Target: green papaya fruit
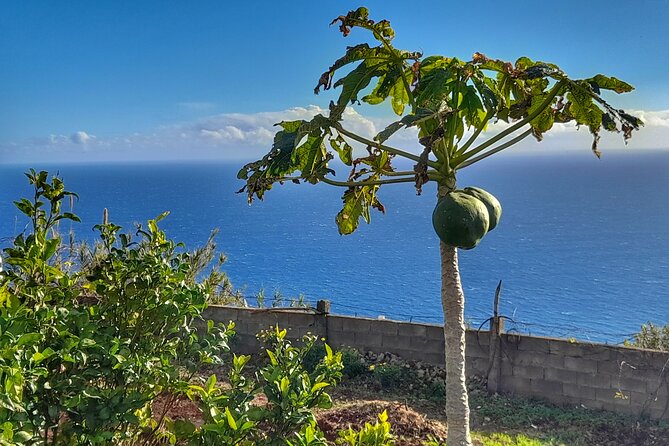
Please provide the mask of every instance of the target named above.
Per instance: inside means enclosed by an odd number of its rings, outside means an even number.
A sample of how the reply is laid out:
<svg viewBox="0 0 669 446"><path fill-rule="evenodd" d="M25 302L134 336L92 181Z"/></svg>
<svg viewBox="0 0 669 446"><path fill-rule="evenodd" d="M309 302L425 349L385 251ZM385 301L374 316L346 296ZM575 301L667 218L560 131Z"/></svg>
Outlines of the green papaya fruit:
<svg viewBox="0 0 669 446"><path fill-rule="evenodd" d="M448 245L464 249L471 249L477 246L489 229L489 212L484 203L479 199L461 190L455 190L439 200L433 212L432 220L435 231L441 240Z"/></svg>
<svg viewBox="0 0 669 446"><path fill-rule="evenodd" d="M489 216L489 224L488 231L493 230L499 223L502 213L502 208L500 202L490 193L481 188L473 187L467 187L462 191L482 201L488 210Z"/></svg>

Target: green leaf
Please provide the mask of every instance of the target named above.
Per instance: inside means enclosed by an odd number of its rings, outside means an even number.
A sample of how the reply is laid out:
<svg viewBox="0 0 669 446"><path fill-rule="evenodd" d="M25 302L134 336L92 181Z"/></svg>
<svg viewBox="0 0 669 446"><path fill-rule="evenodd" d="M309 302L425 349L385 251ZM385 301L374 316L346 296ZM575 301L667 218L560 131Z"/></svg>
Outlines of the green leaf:
<svg viewBox="0 0 669 446"><path fill-rule="evenodd" d="M230 411L229 407L226 407L225 412L225 414L229 425L235 432L237 429L237 424L235 419Z"/></svg>
<svg viewBox="0 0 669 446"><path fill-rule="evenodd" d="M312 386L311 391L312 393L322 389L329 386L331 384L327 382L318 382Z"/></svg>
<svg viewBox="0 0 669 446"><path fill-rule="evenodd" d="M614 77L609 77L599 74L595 76L588 79L587 80L590 84L599 88L614 91L619 94L633 91L634 87L629 84Z"/></svg>
<svg viewBox="0 0 669 446"><path fill-rule="evenodd" d="M20 336L15 345L18 347L29 344L34 344L38 342L42 339L42 335L38 333L25 333Z"/></svg>
<svg viewBox="0 0 669 446"><path fill-rule="evenodd" d="M477 127L481 125L486 115L482 102L478 95L476 88L470 85L466 87L462 93L462 98L458 108L461 109L468 126L472 126Z"/></svg>
<svg viewBox="0 0 669 446"><path fill-rule="evenodd" d="M396 81L390 91L391 101L392 107L394 112L399 116L400 116L404 113L404 109L407 104L409 104L409 93L406 89L406 86L411 84L413 80L411 76L406 80L406 84L404 79L400 76Z"/></svg>
<svg viewBox="0 0 669 446"><path fill-rule="evenodd" d="M338 80L334 85L335 88L341 86L342 90L337 102L337 106L331 111L330 118L336 121L340 119L346 106L357 101L359 93L370 84L371 80L384 74L388 68L388 61L365 60L344 77Z"/></svg>
<svg viewBox="0 0 669 446"><path fill-rule="evenodd" d="M569 102L569 111L578 124L587 125L593 133L598 131L601 125L603 113L601 109L593 102L593 98L583 86L577 85L575 84L571 90L567 94L567 98Z"/></svg>
<svg viewBox="0 0 669 446"><path fill-rule="evenodd" d="M530 124L535 131L535 136L540 135L552 128L554 121L552 108L549 106L542 111L539 115L530 122ZM528 110L528 114L531 114L538 110L539 107L547 97L547 93L542 95L533 96L531 104Z"/></svg>
<svg viewBox="0 0 669 446"><path fill-rule="evenodd" d="M428 109L418 109L416 114L411 114L404 117L400 120L390 124L383 130L377 134L374 138L377 142L382 143L391 137L395 133L401 129L411 127L418 124L420 122L435 116L435 113Z"/></svg>
<svg viewBox="0 0 669 446"><path fill-rule="evenodd" d="M350 166L352 165L352 157L353 149L344 139L341 135L337 135L336 139L331 137L329 141L331 146L338 154L340 159L345 165Z"/></svg>
<svg viewBox="0 0 669 446"><path fill-rule="evenodd" d="M344 203L343 209L337 215L335 219L340 235L346 235L353 233L357 228L361 218L368 223L370 222L370 206L379 207L380 205L375 195L379 185L373 185L371 186L358 186L347 189L344 193L342 198Z"/></svg>
<svg viewBox="0 0 669 446"><path fill-rule="evenodd" d="M452 91L453 86L454 72L449 68L438 68L431 71L422 78L419 85L414 93L416 96L416 103L421 107L432 109L437 109L442 101L448 98Z"/></svg>

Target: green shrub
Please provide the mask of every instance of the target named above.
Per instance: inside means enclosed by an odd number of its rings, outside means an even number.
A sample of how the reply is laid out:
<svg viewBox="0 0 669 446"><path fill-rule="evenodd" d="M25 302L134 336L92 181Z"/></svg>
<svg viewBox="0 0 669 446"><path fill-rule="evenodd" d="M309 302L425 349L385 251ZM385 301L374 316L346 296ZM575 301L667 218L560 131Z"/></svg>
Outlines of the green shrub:
<svg viewBox="0 0 669 446"><path fill-rule="evenodd" d="M48 173L31 171L26 174L34 189L34 200L22 199L14 203L31 221L29 232L16 236L12 246L4 250L5 269L0 277L0 384L6 390L0 400L0 444L86 445L110 444L135 438L149 422L151 401L160 393L183 385L182 374L191 375L203 364L220 363L232 327L219 329L210 324L198 334L194 325L206 305L206 287L195 282L190 254L177 252L178 245L167 238L157 225L162 216L137 229L138 242L132 241L129 235L119 233L120 227L108 222L96 226L101 240L88 255L76 260L57 232L59 220L79 221L78 216L61 210L63 199L76 195L66 190L62 181L56 176L49 181Z"/></svg>
<svg viewBox="0 0 669 446"><path fill-rule="evenodd" d="M342 356L342 361L344 366L343 371L343 375L348 378L356 378L354 377L365 375L369 373L369 368L360 352L353 348L348 347L341 350Z"/></svg>
<svg viewBox="0 0 669 446"><path fill-rule="evenodd" d="M395 364L381 363L383 364L378 364L372 368L372 375L375 381L384 389L394 389L405 388L409 384L414 383L416 379L414 371L401 365Z"/></svg>
<svg viewBox="0 0 669 446"><path fill-rule="evenodd" d="M633 340L630 342L626 342L626 345L643 348L665 351L669 351L669 325L665 325L664 327L657 326L650 322L641 326L640 332L633 335Z"/></svg>
<svg viewBox="0 0 669 446"><path fill-rule="evenodd" d="M314 370L326 352L325 343L321 340L313 344L313 345L305 355L303 361L302 365L306 371L310 372Z"/></svg>
<svg viewBox="0 0 669 446"><path fill-rule="evenodd" d="M329 346L323 345L323 354L310 372L303 367L304 358L313 351L316 340L314 336L304 336L300 347L296 347L286 339L286 330L276 329L260 333L258 337L266 343L269 362L258 371L253 379L248 379L244 373L244 366L250 360L248 356L234 356L233 366L228 376L230 388L226 389L216 386L216 379L213 374L204 385L190 385L186 393L191 400L198 402L205 418L203 426L197 427L191 422L169 423L166 435L171 442L186 442L190 445L205 446L227 444L254 445L325 445L325 441L317 426L312 410L316 408L329 408L333 403L324 389L339 382L342 368L341 353L333 353ZM251 401L261 392L267 399L267 404L262 406L251 406Z"/></svg>

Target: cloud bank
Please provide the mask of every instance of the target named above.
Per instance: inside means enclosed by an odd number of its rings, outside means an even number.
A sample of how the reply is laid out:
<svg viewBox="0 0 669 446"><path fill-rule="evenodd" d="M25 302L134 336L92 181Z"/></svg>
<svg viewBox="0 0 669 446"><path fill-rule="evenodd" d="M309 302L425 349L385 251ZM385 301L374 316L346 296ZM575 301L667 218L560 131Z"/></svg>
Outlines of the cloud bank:
<svg viewBox="0 0 669 446"><path fill-rule="evenodd" d="M78 130L68 136L55 134L23 141L0 142L0 162L33 162L112 161L206 159L235 160L255 159L266 153L271 146L274 135L278 129L275 124L284 120L309 119L319 113L327 114L327 110L315 105L298 107L280 111L245 114L239 113L219 114L196 120L158 128L149 133L138 133L121 136L99 137L87 130ZM577 129L574 125L556 124L540 144L529 137L508 152L518 153L531 150L540 152L572 150L588 150L591 143L591 136L586 128ZM645 127L634 135L627 147L646 149L669 149L669 110L651 111L632 111L645 122ZM349 106L344 113L344 127L370 138L384 128L393 118L365 117ZM419 152L415 129L410 129L394 136L388 143L413 152ZM622 136L604 132L600 146L603 151L625 147ZM489 133L494 134L503 128L503 124L492 124Z"/></svg>

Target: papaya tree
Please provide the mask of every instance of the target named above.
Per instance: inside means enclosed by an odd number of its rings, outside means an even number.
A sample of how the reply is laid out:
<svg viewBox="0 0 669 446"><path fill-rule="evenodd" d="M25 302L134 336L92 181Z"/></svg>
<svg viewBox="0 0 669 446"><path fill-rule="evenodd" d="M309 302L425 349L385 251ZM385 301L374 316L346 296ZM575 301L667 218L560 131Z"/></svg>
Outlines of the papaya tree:
<svg viewBox="0 0 669 446"><path fill-rule="evenodd" d="M372 34L370 42L353 45L320 76L314 92L339 88L339 97L330 103L328 115L318 114L312 120L281 121L271 149L262 159L243 166L237 177L247 182L240 191L247 194L249 203L264 196L276 183L324 183L343 188L343 207L334 220L341 235L353 233L362 220L369 223L372 208L385 212L377 193L383 185L412 183L419 195L426 183L436 183L437 203L432 217L435 230L440 239L441 289L446 349L448 445L470 445L468 397L465 382L465 347L464 296L459 273L457 250L473 248L498 222L502 209L492 194L477 188L457 189L456 177L459 171L531 137L538 141L557 123L574 123L587 128L593 136L592 151L599 157L598 143L601 131L620 132L626 142L642 124L639 119L608 104L600 94L605 90L621 93L632 91L633 87L619 79L599 74L586 79L572 80L556 65L522 57L512 63L490 58L477 52L469 61L438 55L425 56L421 52L401 50L393 46L394 31L387 20L372 21L366 8L360 8L332 21L346 38L356 27ZM387 100L398 118L371 139L346 129L342 118L346 108L361 102L375 106ZM416 132L420 149L414 152L388 145L387 141L393 134L410 129ZM337 180L331 163L336 157L350 169L347 180ZM398 159L409 159L413 170L394 169ZM362 156L355 156L354 142L366 148ZM495 132L486 132L492 123L500 123Z"/></svg>

